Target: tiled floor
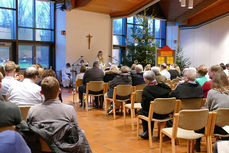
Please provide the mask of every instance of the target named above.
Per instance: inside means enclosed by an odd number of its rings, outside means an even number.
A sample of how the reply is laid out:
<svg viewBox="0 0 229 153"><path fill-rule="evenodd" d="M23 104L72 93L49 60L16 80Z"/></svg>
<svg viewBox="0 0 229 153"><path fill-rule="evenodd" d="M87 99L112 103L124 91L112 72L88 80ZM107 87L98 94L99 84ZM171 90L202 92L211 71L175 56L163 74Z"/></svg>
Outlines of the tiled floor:
<svg viewBox="0 0 229 153"><path fill-rule="evenodd" d="M150 149L148 140L137 139L136 132L136 125L134 131L131 130L130 116L127 116L126 126L124 124L122 115L117 115L117 119L113 120L112 116L105 116L105 112L101 109L91 109L87 112L81 108L75 107L77 112L78 120L80 126L85 132L90 145L94 153L155 153L159 152L159 142L156 135L153 139L153 148ZM62 90L63 92L63 99L65 103L72 104L72 94L66 90ZM181 144L176 146L176 153L186 153L187 151L186 146L186 142L182 140ZM168 138L163 145L163 153L167 153L171 152L171 146ZM206 152L205 145L201 146L202 151ZM157 136L157 131L154 132Z"/></svg>

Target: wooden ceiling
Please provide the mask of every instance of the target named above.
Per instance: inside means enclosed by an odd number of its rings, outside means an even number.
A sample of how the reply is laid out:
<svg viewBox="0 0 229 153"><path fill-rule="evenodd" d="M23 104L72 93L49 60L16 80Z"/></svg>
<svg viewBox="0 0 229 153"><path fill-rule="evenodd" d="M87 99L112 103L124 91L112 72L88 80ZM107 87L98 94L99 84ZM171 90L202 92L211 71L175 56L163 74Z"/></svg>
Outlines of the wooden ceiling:
<svg viewBox="0 0 229 153"><path fill-rule="evenodd" d="M71 0L75 2L74 3L75 8L83 10L101 13L109 14L112 18L132 15L141 11L142 10L155 4L156 7L160 7L161 12L165 17L169 21L173 21L178 23L182 25L197 25L212 19L229 12L229 0L194 0L194 9L188 9L188 7L181 7L179 0Z"/></svg>

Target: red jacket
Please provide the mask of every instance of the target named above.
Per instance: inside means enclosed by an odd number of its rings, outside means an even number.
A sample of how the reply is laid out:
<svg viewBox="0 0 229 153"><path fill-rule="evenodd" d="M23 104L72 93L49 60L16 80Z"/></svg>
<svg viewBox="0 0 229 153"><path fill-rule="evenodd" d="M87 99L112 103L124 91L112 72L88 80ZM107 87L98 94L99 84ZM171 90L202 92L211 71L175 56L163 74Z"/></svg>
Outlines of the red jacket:
<svg viewBox="0 0 229 153"><path fill-rule="evenodd" d="M203 84L202 88L204 93L204 98L206 98L209 90L211 89L212 80L208 81L207 81Z"/></svg>

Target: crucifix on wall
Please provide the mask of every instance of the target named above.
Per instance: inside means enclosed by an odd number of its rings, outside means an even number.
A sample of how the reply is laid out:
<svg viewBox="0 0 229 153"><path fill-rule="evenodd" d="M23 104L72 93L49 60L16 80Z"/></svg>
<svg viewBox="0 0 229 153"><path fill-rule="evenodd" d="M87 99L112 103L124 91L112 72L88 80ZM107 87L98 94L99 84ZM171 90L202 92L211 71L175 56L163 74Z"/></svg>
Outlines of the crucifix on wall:
<svg viewBox="0 0 229 153"><path fill-rule="evenodd" d="M91 41L91 39L93 36L89 34L90 35L85 36L88 38L88 49L90 49Z"/></svg>

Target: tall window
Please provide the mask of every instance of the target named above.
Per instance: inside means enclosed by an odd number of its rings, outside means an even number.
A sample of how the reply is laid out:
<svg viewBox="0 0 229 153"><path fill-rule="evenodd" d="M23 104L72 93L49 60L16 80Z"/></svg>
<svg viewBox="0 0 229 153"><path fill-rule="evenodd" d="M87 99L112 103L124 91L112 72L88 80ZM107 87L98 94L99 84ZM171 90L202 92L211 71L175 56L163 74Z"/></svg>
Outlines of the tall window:
<svg viewBox="0 0 229 153"><path fill-rule="evenodd" d="M137 29L141 29L143 28L141 24L142 22L141 23L142 18L132 17L127 17L129 18L114 19L113 22L113 59L114 57L113 61L114 63L119 64L123 63L123 59L122 57L126 55L126 48L127 42L134 42L132 35L138 31ZM166 21L157 19L150 19L149 17L148 22L148 26L150 30L149 33L154 36L155 40L155 44L157 44L159 48L160 47L164 47L166 43Z"/></svg>
<svg viewBox="0 0 229 153"><path fill-rule="evenodd" d="M38 0L0 0L0 46L2 46L2 50L4 50L5 44L11 43L11 48L10 56L5 56L9 60L13 60L21 66L21 68L25 68L33 64L40 64L47 68L50 66L55 66L54 61L55 57L50 53L53 53L54 47L54 18L55 20L54 13L55 5L56 4ZM2 51L1 55L2 54L7 53Z"/></svg>

